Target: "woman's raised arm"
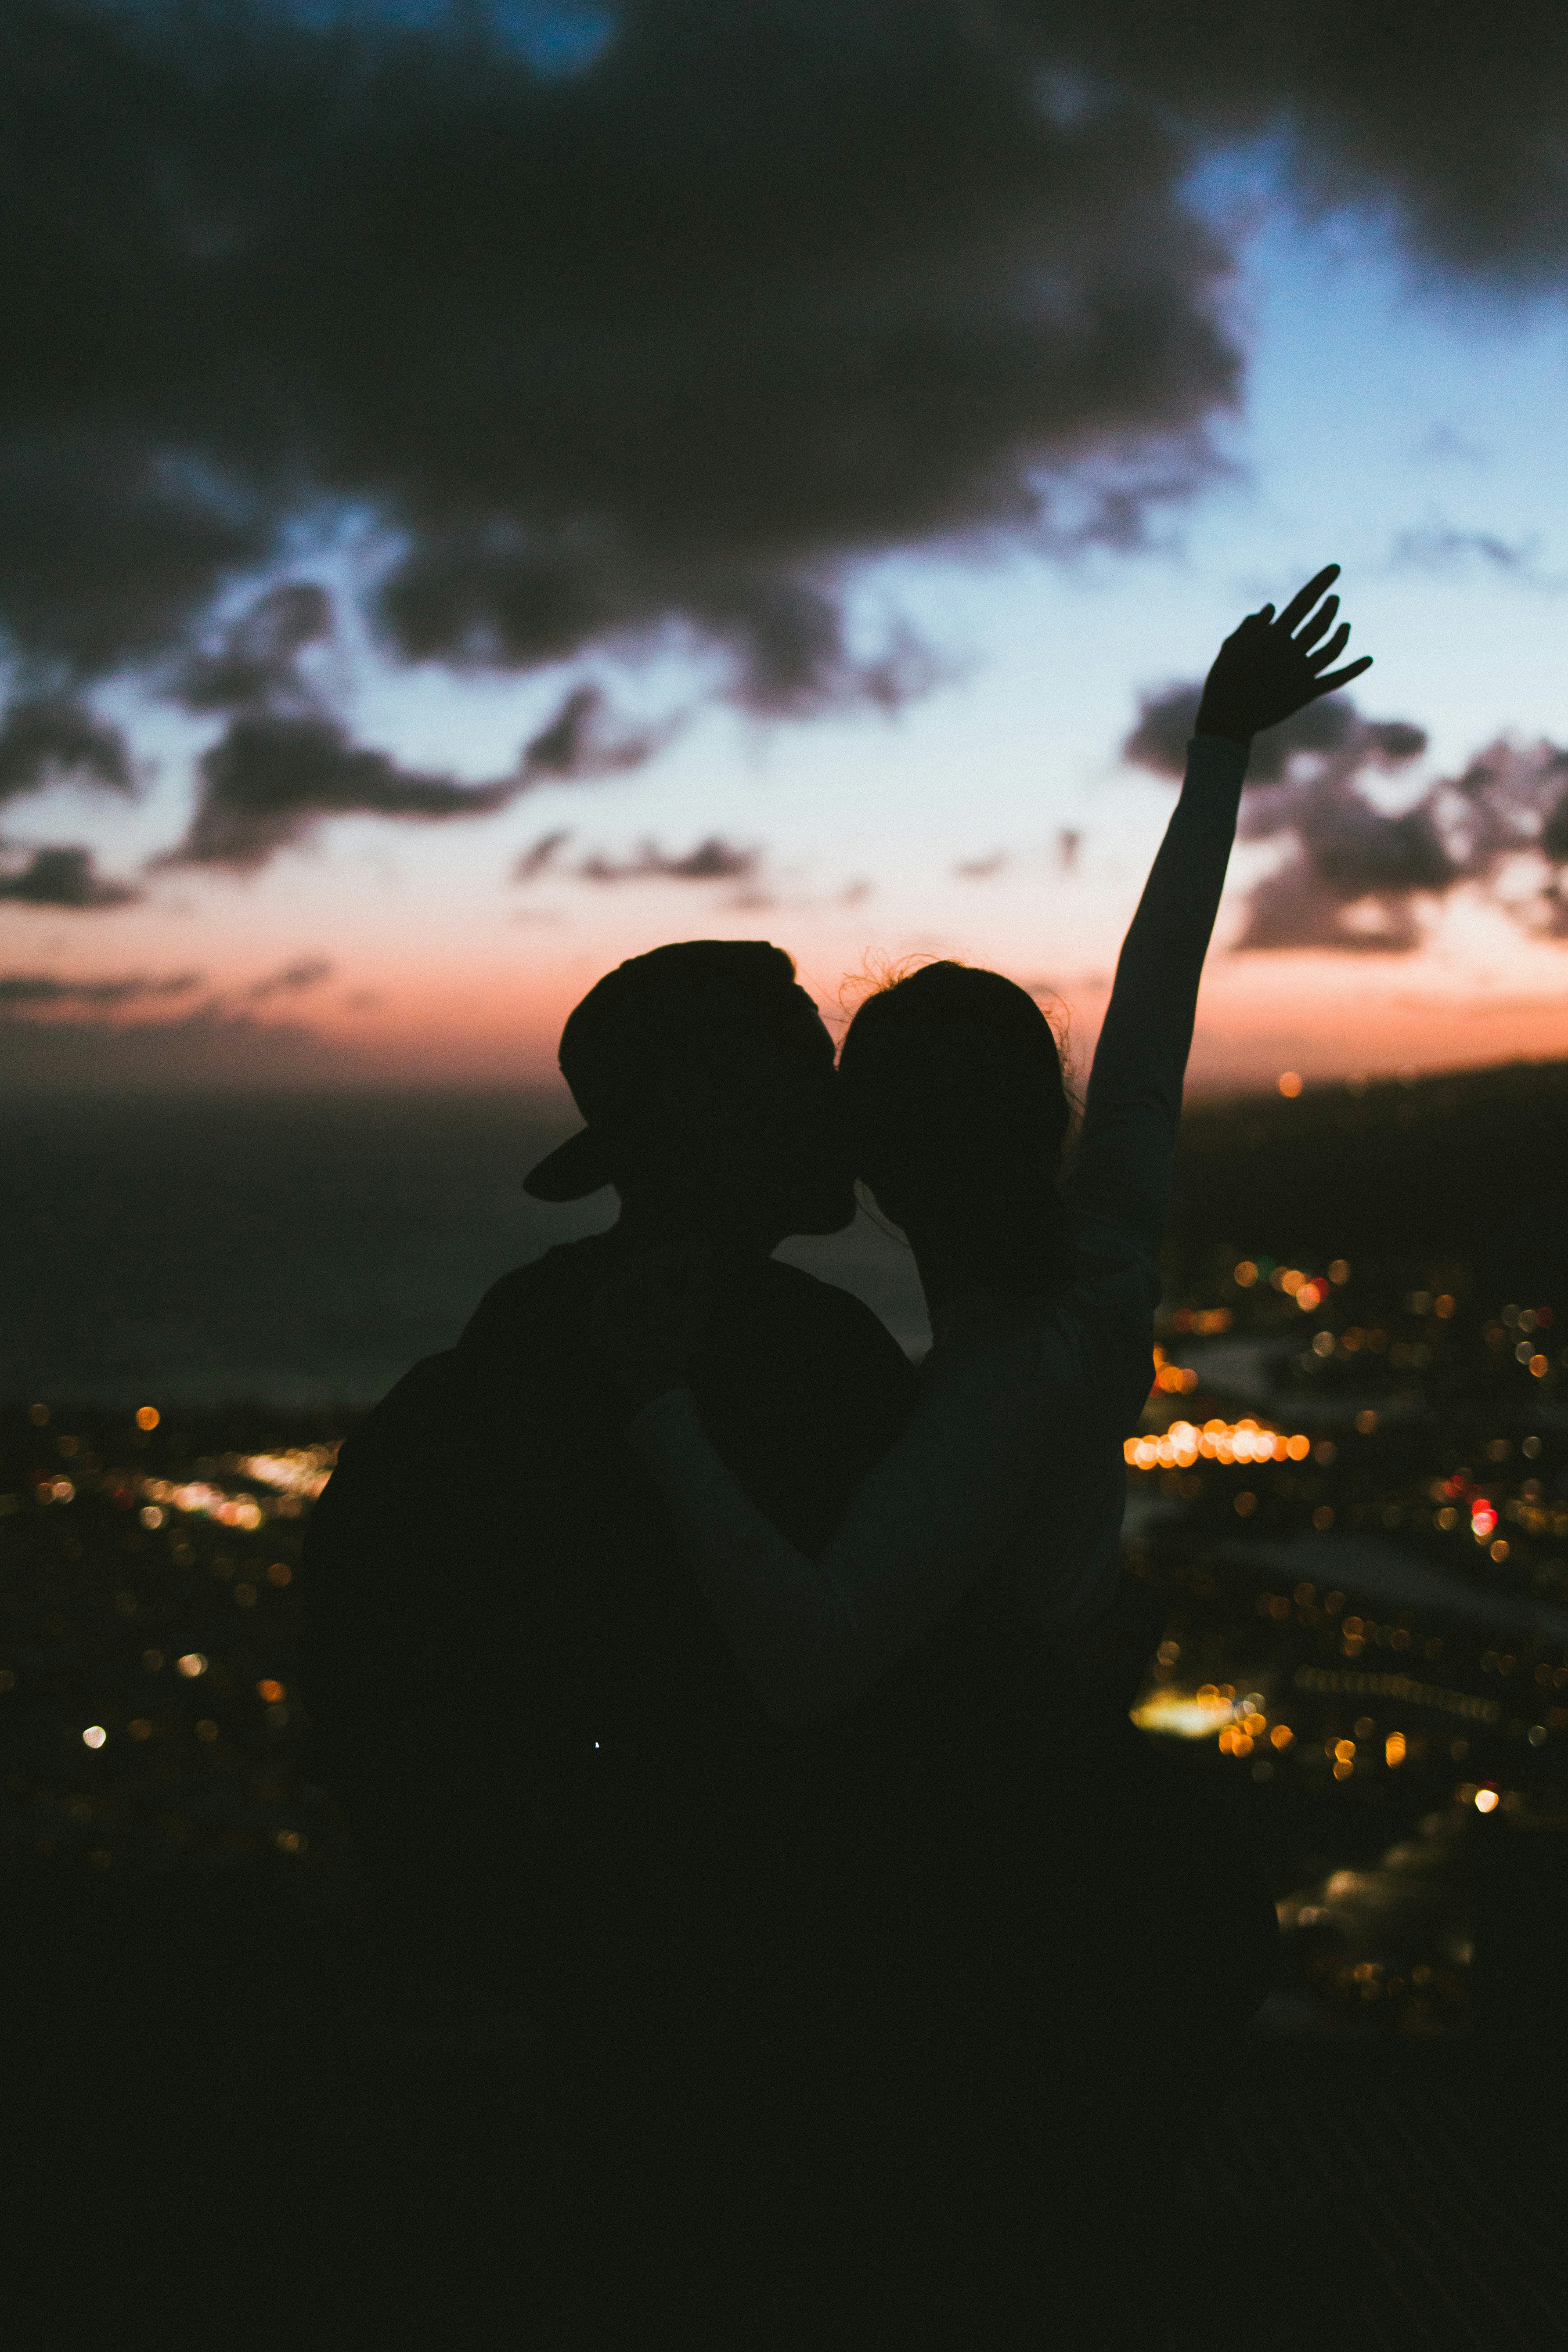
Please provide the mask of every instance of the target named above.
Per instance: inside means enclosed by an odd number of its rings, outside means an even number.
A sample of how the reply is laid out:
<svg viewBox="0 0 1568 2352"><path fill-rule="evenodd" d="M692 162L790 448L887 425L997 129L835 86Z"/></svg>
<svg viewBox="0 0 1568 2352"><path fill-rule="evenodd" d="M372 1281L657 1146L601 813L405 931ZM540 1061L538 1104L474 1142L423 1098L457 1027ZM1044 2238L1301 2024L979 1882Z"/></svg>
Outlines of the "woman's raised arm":
<svg viewBox="0 0 1568 2352"><path fill-rule="evenodd" d="M1111 998L1094 1057L1082 1137L1068 1188L1081 1214L1118 1226L1151 1258L1157 1257L1166 1222L1175 1138L1200 981L1234 839L1238 801L1253 737L1365 671L1370 656L1331 670L1350 635L1348 624L1333 627L1340 599L1322 593L1339 573L1331 564L1308 583L1277 617L1271 604L1245 619L1222 647L1205 682L1179 800L1122 947Z"/></svg>

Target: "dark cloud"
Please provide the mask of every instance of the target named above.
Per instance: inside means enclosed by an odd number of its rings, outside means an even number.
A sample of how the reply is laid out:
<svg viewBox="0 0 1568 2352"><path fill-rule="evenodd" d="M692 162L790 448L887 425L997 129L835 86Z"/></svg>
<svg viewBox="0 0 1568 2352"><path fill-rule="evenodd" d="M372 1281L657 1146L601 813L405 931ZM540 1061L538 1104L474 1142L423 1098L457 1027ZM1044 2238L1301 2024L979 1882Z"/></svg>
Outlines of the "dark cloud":
<svg viewBox="0 0 1568 2352"><path fill-rule="evenodd" d="M0 973L0 1014L42 1007L54 1009L84 1006L101 1010L134 1002L186 995L201 985L201 974L188 973L153 977L139 975L88 980L66 980L52 975L30 973Z"/></svg>
<svg viewBox="0 0 1568 2352"><path fill-rule="evenodd" d="M569 830L556 830L543 835L519 857L512 869L512 880L528 884L553 872L598 886L644 880L671 880L683 882L752 881L762 865L761 850L741 847L719 836L710 836L684 854L669 853L652 841L645 841L632 856L618 859L595 852L565 867L560 855L571 836Z"/></svg>
<svg viewBox="0 0 1568 2352"><path fill-rule="evenodd" d="M1343 695L1320 701L1259 740L1250 765L1239 830L1242 841L1280 840L1289 845L1285 862L1252 889L1238 950L1296 948L1401 953L1415 948L1423 938L1423 911L1464 883L1484 887L1525 927L1551 937L1568 936L1568 754L1549 742L1522 746L1502 740L1476 757L1459 776L1435 781L1403 808L1383 806L1378 792L1426 749L1426 731L1405 720L1368 721ZM1184 684L1145 698L1122 756L1166 776L1179 774L1200 689Z"/></svg>
<svg viewBox="0 0 1568 2352"><path fill-rule="evenodd" d="M279 715L237 718L199 763L200 788L196 809L184 842L165 861L172 865L224 866L241 873L258 870L280 849L304 838L327 816L360 814L427 821L491 814L506 805L522 786L519 776L468 786L449 775L406 769L389 754L355 744L342 722L327 717Z"/></svg>
<svg viewBox="0 0 1568 2352"><path fill-rule="evenodd" d="M344 723L322 707L289 659L241 673L255 684L254 701L236 712L220 738L199 760L197 802L185 838L161 865L223 866L239 874L257 871L281 849L303 842L325 818L363 814L407 821L437 822L489 815L542 782L581 780L623 772L644 762L671 731L669 726L624 729L613 719L601 689L586 685L569 691L554 717L524 748L510 774L468 784L446 772L407 768L390 754L355 742ZM222 674L226 656L218 656L208 674Z"/></svg>
<svg viewBox="0 0 1568 2352"><path fill-rule="evenodd" d="M1135 542L1147 509L1204 478L1205 421L1236 395L1239 361L1219 317L1228 256L1181 193L1191 150L1163 105L1111 75L1076 108L1040 101L1048 42L1025 12L980 13L945 0L629 1L598 58L563 76L486 33L487 10L459 5L412 29L389 9L322 29L275 2L130 9L16 0L0 23L0 278L12 357L0 414L0 615L26 657L80 677L179 653L229 583L275 564L302 517L348 504L378 515L403 548L377 589L373 621L391 657L519 670L676 634L716 655L723 689L762 712L900 698L930 677L929 658L907 634L867 648L846 628L845 565L879 551L986 530ZM227 709L275 659L266 643L220 674L186 669L185 698Z"/></svg>
<svg viewBox="0 0 1568 2352"><path fill-rule="evenodd" d="M1024 0L1029 16L1094 84L1100 77L1164 105L1201 140L1279 132L1278 160L1310 208L1358 205L1386 217L1413 256L1431 268L1527 283L1557 278L1568 257L1568 23L1555 0L1504 0L1484 11L1455 0L1417 7L1409 0L1364 0L1304 12L1281 0L1206 0L1201 9L1151 0L1086 0L1066 8Z"/></svg>
<svg viewBox="0 0 1568 2352"><path fill-rule="evenodd" d="M952 869L954 877L973 880L984 880L994 878L1004 870L1008 863L1007 852L1000 850L983 856L956 862Z"/></svg>
<svg viewBox="0 0 1568 2352"><path fill-rule="evenodd" d="M0 872L0 899L29 905L82 911L114 908L136 902L143 895L137 887L99 875L92 852L79 845L50 845L35 848L24 866L14 872Z"/></svg>
<svg viewBox="0 0 1568 2352"><path fill-rule="evenodd" d="M241 582L278 576L312 527L354 513L393 553L366 614L388 659L515 671L676 644L701 652L719 690L765 714L900 700L932 676L931 657L905 633L868 646L845 617L856 565L884 551L1010 534L1043 549L1141 542L1152 514L1208 478L1210 421L1237 399L1241 361L1223 317L1230 249L1185 193L1205 154L1265 140L1302 204L1372 209L1427 267L1510 280L1560 277L1568 256L1568 16L1545 0L1418 9L1403 0L1302 12L1280 0L631 0L603 21L459 1L414 11L249 0L14 0L0 15L0 289L8 354L0 399L0 625L24 698L78 697L94 679L133 667L151 688L223 718L184 859L247 869L334 813L439 818L500 808L532 776L585 774L565 709L561 760L476 786L401 766L351 739L330 693L331 636L322 591L295 581L216 650L205 635ZM122 789L108 743L65 766Z"/></svg>
<svg viewBox="0 0 1568 2352"><path fill-rule="evenodd" d="M512 880L525 884L540 877L554 866L564 845L571 837L570 828L552 830L539 838L529 849L520 855L512 869Z"/></svg>
<svg viewBox="0 0 1568 2352"><path fill-rule="evenodd" d="M326 959L311 958L291 963L253 983L245 992L249 1002L260 1002L280 994L297 995L321 985L334 976L336 966Z"/></svg>
<svg viewBox="0 0 1568 2352"><path fill-rule="evenodd" d="M1065 874L1076 870L1083 835L1078 829L1063 828L1058 833L1057 854L1058 865Z"/></svg>
<svg viewBox="0 0 1568 2352"><path fill-rule="evenodd" d="M597 854L585 857L574 870L577 877L597 885L642 880L672 880L684 882L749 881L754 877L762 862L759 850L740 847L718 836L710 836L682 855L673 855L646 841L633 856L618 861Z"/></svg>
<svg viewBox="0 0 1568 2352"><path fill-rule="evenodd" d="M616 719L601 688L587 684L569 690L553 719L526 744L521 766L525 785L552 781L583 781L630 771L644 763L667 743L681 723L679 716L645 726L630 726Z"/></svg>
<svg viewBox="0 0 1568 2352"><path fill-rule="evenodd" d="M1250 893L1246 928L1237 943L1237 950L1323 947L1348 951L1405 952L1418 946L1422 934L1415 904L1418 896L1441 897L1461 876L1447 855L1426 810L1419 807L1402 818L1384 819L1350 787L1314 797L1313 803L1281 812L1280 831L1294 832L1296 846L1287 862Z"/></svg>
<svg viewBox="0 0 1568 2352"><path fill-rule="evenodd" d="M1418 755L1426 743L1425 733L1402 722L1368 722L1359 718L1352 702L1341 694L1316 700L1282 725L1269 730L1255 742L1248 770L1249 787L1278 782L1305 755L1316 759L1373 758L1396 764ZM1142 697L1137 723L1121 746L1121 758L1171 777L1181 777L1201 698L1201 684L1184 681Z"/></svg>
<svg viewBox="0 0 1568 2352"><path fill-rule="evenodd" d="M314 707L318 689L300 674L300 660L307 649L331 641L335 628L331 597L319 583L289 580L262 593L236 619L216 646L197 647L175 676L173 691L191 710L258 711Z"/></svg>
<svg viewBox="0 0 1568 2352"><path fill-rule="evenodd" d="M1184 772L1187 744L1193 733L1201 694L1201 685L1179 683L1148 694L1141 699L1138 721L1121 747L1121 759L1166 776L1179 778Z"/></svg>
<svg viewBox="0 0 1568 2352"><path fill-rule="evenodd" d="M129 793L134 789L134 775L124 735L67 694L39 694L14 699L0 721L0 803L61 782L78 782Z"/></svg>

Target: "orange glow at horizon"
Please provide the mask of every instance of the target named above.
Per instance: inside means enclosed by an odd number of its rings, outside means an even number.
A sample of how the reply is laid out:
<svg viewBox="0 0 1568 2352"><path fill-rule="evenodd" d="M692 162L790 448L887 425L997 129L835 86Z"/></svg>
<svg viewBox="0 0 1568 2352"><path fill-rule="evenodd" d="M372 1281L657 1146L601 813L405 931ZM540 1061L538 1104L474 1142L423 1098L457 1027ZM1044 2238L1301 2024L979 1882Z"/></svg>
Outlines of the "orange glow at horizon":
<svg viewBox="0 0 1568 2352"><path fill-rule="evenodd" d="M194 908L178 951L201 982L165 1007L136 1001L110 1018L83 1009L13 1022L11 1031L53 1035L93 1028L107 1043L99 1061L109 1067L117 1034L168 1043L171 1057L205 1036L235 1036L233 1082L244 1080L247 1051L272 1044L285 1080L297 1064L303 1084L553 1087L558 1038L566 1015L599 976L627 957L679 937L770 938L793 954L802 981L837 1032L879 968L910 958L947 954L1006 972L1034 992L1058 1027L1075 1081L1086 1078L1142 865L1131 858L1116 890L1089 905L1026 890L1007 904L933 898L927 920L896 885L853 909L795 899L750 907L668 890L558 913L515 908L493 888L435 887L390 908L363 898L290 901L269 883ZM1204 983L1189 1072L1192 1095L1278 1090L1299 1078L1304 1094L1350 1079L1568 1056L1568 953L1551 943L1464 930L1407 956L1233 952L1234 913L1228 900ZM94 940L90 959L73 937L27 957L29 967L86 979L167 966L172 951L166 917L136 907ZM254 1001L257 982L289 959L315 956L331 974L307 991Z"/></svg>
<svg viewBox="0 0 1568 2352"><path fill-rule="evenodd" d="M587 937L520 959L508 942L469 941L463 950L375 969L356 961L353 1005L325 1000L300 1009L315 1038L343 1055L367 1081L532 1085L553 1079L559 1034L569 1012L605 971L668 937L768 936L795 953L801 980L837 1034L865 984L866 946L793 938L788 922L754 921L746 927L668 927L632 938ZM1279 1071L1300 1072L1305 1090L1362 1074L1372 1079L1520 1060L1568 1057L1568 992L1479 998L1470 990L1411 986L1415 971L1375 992L1363 967L1349 974L1327 956L1280 958L1268 969L1215 955L1204 989L1188 1076L1192 1094L1280 1090ZM1065 982L1047 1009L1065 1024L1068 1064L1085 1077L1109 994L1102 982ZM1008 961L975 941L966 959L1009 971ZM959 951L952 942L896 946L893 954Z"/></svg>

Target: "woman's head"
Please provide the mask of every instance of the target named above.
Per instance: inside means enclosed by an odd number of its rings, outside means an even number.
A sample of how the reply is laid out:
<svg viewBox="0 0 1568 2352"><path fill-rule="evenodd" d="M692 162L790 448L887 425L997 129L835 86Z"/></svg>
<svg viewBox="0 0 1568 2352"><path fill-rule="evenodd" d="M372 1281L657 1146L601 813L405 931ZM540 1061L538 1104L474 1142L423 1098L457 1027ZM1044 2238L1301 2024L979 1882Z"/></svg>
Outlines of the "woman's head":
<svg viewBox="0 0 1568 2352"><path fill-rule="evenodd" d="M1040 1008L1027 992L998 973L944 961L926 965L868 998L855 1016L844 1043L839 1069L858 1171L888 1215L907 1227L994 1211L1009 1218L1048 1213L1056 1206L1055 1176L1072 1116L1057 1040Z"/></svg>

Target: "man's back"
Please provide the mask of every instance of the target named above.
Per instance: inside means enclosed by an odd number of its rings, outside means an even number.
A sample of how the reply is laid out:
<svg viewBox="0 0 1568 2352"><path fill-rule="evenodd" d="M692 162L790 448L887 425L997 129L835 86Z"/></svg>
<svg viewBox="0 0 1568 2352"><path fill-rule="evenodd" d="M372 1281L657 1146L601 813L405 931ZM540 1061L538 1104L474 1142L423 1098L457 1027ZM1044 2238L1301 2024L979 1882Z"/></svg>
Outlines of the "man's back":
<svg viewBox="0 0 1568 2352"><path fill-rule="evenodd" d="M622 1417L585 1346L586 1307L620 1246L611 1234L560 1248L494 1286L455 1349L415 1366L353 1437L311 1523L304 1566L310 1622L303 1675L320 1777L340 1799L373 1887L416 1964L458 1967L559 2012L612 1992L602 1974L659 1923L733 1927L781 1802L787 1812L800 1760L752 1697L681 1560L652 1486L622 1440ZM755 1498L798 1542L819 1545L909 1409L913 1374L890 1336L857 1300L771 1259L741 1269L720 1298L696 1387L718 1446Z"/></svg>

